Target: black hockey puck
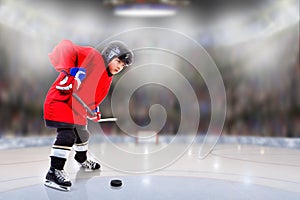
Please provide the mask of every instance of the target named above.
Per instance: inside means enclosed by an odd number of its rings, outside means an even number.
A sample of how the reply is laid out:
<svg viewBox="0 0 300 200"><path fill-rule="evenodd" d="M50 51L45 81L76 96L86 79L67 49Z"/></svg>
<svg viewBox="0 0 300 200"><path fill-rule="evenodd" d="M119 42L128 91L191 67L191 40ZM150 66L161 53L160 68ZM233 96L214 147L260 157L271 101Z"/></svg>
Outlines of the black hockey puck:
<svg viewBox="0 0 300 200"><path fill-rule="evenodd" d="M118 179L113 179L112 181L111 179L110 185L113 187L121 187L122 185L122 181Z"/></svg>

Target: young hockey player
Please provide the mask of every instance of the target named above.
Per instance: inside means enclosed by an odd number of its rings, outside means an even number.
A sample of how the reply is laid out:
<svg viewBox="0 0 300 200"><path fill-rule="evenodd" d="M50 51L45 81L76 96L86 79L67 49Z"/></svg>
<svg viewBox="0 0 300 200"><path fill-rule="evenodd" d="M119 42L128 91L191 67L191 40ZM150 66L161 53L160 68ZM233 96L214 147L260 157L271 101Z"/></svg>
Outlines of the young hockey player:
<svg viewBox="0 0 300 200"><path fill-rule="evenodd" d="M50 168L46 176L45 185L54 188L69 191L72 184L64 170L65 163L73 146L75 153L74 159L84 168L92 170L96 170L100 168L100 164L87 158L89 132L87 129L87 117L95 121L100 120L101 115L99 111L99 105L106 96L109 90L114 75L120 72L124 67L132 64L133 54L124 43L117 41L111 42L102 50L97 49L92 47L75 45L74 43L68 40L63 40L57 45L49 55L50 60L55 69L60 73L50 88L45 99L44 106L44 118L46 126L57 129L57 134L50 156ZM74 92L95 114L90 116L84 107L78 100L73 97Z"/></svg>

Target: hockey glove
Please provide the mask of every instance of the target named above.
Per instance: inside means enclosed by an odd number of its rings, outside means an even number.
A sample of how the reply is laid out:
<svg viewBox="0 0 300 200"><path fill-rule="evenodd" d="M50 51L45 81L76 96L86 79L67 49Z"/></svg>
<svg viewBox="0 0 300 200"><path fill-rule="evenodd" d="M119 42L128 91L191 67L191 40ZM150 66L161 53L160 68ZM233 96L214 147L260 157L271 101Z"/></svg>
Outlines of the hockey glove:
<svg viewBox="0 0 300 200"><path fill-rule="evenodd" d="M88 119L94 121L94 122L98 122L101 118L101 115L99 107L97 107L94 111L93 109L94 115L95 116L92 116L88 114L87 117Z"/></svg>
<svg viewBox="0 0 300 200"><path fill-rule="evenodd" d="M59 85L56 86L56 89L60 90L63 94L64 93L68 94L72 92L74 88L77 90L81 84L81 83L86 76L86 69L84 68L71 68L70 70L70 74L68 74L60 81Z"/></svg>

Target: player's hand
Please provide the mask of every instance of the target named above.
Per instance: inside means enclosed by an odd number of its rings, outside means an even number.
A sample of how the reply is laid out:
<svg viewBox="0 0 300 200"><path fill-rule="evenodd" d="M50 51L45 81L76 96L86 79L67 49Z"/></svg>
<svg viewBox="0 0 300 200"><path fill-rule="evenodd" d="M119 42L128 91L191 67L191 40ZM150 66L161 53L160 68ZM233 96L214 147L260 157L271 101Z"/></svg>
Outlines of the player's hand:
<svg viewBox="0 0 300 200"><path fill-rule="evenodd" d="M56 90L57 89L61 92L65 94L67 94L72 93L73 89L74 81L74 77L72 76L67 75L58 83L60 84L56 86Z"/></svg>
<svg viewBox="0 0 300 200"><path fill-rule="evenodd" d="M62 93L66 93L67 94L72 93L74 89L78 90L79 86L80 86L82 81L86 76L86 72L85 68L71 68L70 70L70 74L68 74L60 81L59 85L56 86L56 89L60 90Z"/></svg>
<svg viewBox="0 0 300 200"><path fill-rule="evenodd" d="M98 122L101 118L101 115L99 107L97 107L94 111L93 109L94 115L95 116L91 116L89 113L87 116L88 119L94 121L94 122Z"/></svg>

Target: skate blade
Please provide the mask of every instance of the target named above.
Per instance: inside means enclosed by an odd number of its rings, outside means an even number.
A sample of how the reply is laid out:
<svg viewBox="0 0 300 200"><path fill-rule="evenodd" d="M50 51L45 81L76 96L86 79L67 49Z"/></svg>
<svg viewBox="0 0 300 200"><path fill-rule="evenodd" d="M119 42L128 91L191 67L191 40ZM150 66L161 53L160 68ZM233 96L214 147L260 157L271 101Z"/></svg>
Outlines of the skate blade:
<svg viewBox="0 0 300 200"><path fill-rule="evenodd" d="M46 180L44 184L45 186L55 189L62 191L70 191L70 187L65 186L61 186L51 181Z"/></svg>

